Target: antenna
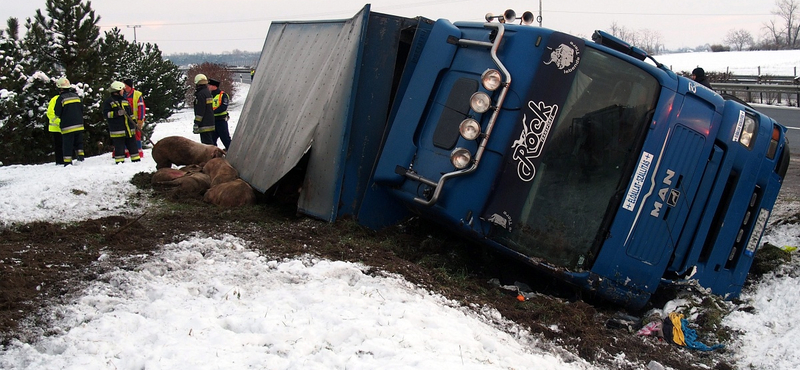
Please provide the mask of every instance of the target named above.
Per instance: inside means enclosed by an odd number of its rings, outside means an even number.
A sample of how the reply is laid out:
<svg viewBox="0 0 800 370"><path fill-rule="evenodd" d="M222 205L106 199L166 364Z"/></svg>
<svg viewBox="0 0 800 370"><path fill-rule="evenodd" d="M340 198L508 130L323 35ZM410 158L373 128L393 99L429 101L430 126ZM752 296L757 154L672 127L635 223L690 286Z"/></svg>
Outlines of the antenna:
<svg viewBox="0 0 800 370"><path fill-rule="evenodd" d="M537 18L537 20L540 28L541 26L542 28L542 2L543 1L539 0L539 14Z"/></svg>

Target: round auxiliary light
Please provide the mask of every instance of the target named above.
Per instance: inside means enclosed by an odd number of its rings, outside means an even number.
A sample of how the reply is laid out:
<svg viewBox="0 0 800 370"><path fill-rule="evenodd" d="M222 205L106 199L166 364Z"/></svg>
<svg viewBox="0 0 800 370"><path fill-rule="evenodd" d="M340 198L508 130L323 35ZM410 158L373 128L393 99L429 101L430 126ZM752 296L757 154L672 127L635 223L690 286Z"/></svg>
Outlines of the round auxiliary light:
<svg viewBox="0 0 800 370"><path fill-rule="evenodd" d="M491 106L491 100L487 93L481 92L476 92L471 96L470 101L470 106L472 110L478 113L483 113L489 110Z"/></svg>
<svg viewBox="0 0 800 370"><path fill-rule="evenodd" d="M471 160L471 153L467 149L461 148L457 148L452 151L450 156L451 162L456 169L462 169L466 167L470 164Z"/></svg>
<svg viewBox="0 0 800 370"><path fill-rule="evenodd" d="M469 140L475 140L479 136L481 132L481 128L479 123L475 120L471 118L467 118L462 121L459 126L459 130L460 134L464 139Z"/></svg>
<svg viewBox="0 0 800 370"><path fill-rule="evenodd" d="M486 90L493 91L500 87L502 84L502 78L500 72L494 69L487 69L481 76L481 81L483 86Z"/></svg>

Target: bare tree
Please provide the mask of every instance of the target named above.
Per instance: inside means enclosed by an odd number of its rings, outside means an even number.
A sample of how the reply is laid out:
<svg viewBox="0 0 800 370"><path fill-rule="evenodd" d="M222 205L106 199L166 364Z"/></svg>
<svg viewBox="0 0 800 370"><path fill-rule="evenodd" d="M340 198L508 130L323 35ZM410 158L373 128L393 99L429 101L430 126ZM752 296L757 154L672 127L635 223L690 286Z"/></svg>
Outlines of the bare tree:
<svg viewBox="0 0 800 370"><path fill-rule="evenodd" d="M614 21L609 28L610 33L614 36L632 45L637 45L639 40L637 32L629 29L624 26L620 26Z"/></svg>
<svg viewBox="0 0 800 370"><path fill-rule="evenodd" d="M754 44L754 40L752 35L749 31L742 29L731 29L727 34L723 42L728 45L733 49L737 51L744 50L746 46L750 46Z"/></svg>
<svg viewBox="0 0 800 370"><path fill-rule="evenodd" d="M764 26L770 38L775 40L776 43L784 48L793 49L798 47L798 35L800 35L800 3L796 0L776 0L776 6L779 7L771 12L780 18L779 23L772 20L765 24Z"/></svg>
<svg viewBox="0 0 800 370"><path fill-rule="evenodd" d="M658 53L661 47L663 49L662 36L660 32L648 29L632 30L613 22L608 29L609 33L633 46L639 47L649 54L654 55Z"/></svg>
<svg viewBox="0 0 800 370"><path fill-rule="evenodd" d="M658 53L661 42L661 36L660 32L648 29L643 29L639 31L640 38L639 39L640 41L638 46L649 54L654 55Z"/></svg>

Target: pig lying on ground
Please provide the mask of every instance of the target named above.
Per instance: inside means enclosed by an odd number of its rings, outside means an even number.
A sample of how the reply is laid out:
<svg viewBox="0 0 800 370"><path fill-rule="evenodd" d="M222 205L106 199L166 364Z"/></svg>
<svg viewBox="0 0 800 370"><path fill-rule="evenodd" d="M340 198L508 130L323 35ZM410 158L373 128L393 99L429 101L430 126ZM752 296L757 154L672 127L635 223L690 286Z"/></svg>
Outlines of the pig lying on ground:
<svg viewBox="0 0 800 370"><path fill-rule="evenodd" d="M202 200L203 196L210 187L211 180L209 176L200 172L184 172L183 176L178 177L168 181L153 182L154 188L166 190L169 197L173 199L184 199L189 198Z"/></svg>
<svg viewBox="0 0 800 370"><path fill-rule="evenodd" d="M152 156L157 165L156 169L169 168L173 165L185 165L205 163L214 158L224 157L225 152L216 146L199 143L184 137L178 136L169 136L158 141L154 146L152 150Z"/></svg>
<svg viewBox="0 0 800 370"><path fill-rule="evenodd" d="M179 169L180 171L187 172L202 172L203 168L203 165L199 164L190 164L192 165L187 165L180 168Z"/></svg>
<svg viewBox="0 0 800 370"><path fill-rule="evenodd" d="M237 170L233 167L230 164L225 158L215 158L208 161L203 167L203 172L211 177L211 187L234 180L239 178Z"/></svg>
<svg viewBox="0 0 800 370"><path fill-rule="evenodd" d="M203 201L223 207L237 207L247 205L255 204L255 194L253 189L248 183L241 179L235 179L235 180L227 182L214 186L207 191L203 197Z"/></svg>
<svg viewBox="0 0 800 370"><path fill-rule="evenodd" d="M151 182L154 186L155 185L165 182L168 182L184 176L188 173L181 170L170 168L160 168L152 175Z"/></svg>

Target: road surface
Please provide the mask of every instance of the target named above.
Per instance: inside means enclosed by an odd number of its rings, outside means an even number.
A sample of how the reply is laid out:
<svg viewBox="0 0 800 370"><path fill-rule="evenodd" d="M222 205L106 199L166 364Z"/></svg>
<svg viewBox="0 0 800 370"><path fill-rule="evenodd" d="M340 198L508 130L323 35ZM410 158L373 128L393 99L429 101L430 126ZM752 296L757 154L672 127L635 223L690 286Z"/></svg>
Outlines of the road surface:
<svg viewBox="0 0 800 370"><path fill-rule="evenodd" d="M762 105L754 105L753 107L757 110L771 117L781 124L788 128L787 135L791 152L793 153L793 157L800 155L800 108Z"/></svg>

